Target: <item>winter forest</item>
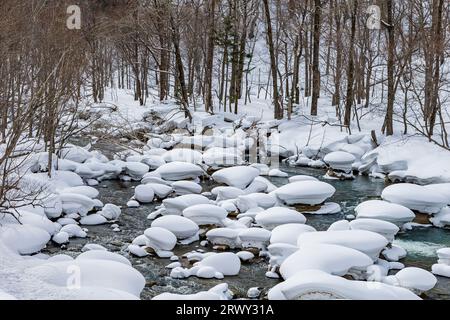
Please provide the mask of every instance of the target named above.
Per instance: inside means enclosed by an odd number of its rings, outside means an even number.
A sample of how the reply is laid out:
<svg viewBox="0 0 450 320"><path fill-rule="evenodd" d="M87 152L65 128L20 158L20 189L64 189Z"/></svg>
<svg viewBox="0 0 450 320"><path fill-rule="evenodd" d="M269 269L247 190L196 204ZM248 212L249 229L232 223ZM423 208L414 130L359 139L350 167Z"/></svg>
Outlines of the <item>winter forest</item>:
<svg viewBox="0 0 450 320"><path fill-rule="evenodd" d="M446 0L1 0L0 13L0 300L316 300L450 300L450 2Z"/></svg>

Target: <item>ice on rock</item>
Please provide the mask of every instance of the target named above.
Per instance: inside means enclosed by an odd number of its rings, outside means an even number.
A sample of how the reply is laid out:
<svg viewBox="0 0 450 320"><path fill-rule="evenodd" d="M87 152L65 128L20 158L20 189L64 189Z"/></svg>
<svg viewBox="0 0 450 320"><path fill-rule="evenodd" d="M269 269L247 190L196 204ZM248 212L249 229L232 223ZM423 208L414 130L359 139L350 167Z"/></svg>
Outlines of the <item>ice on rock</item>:
<svg viewBox="0 0 450 320"><path fill-rule="evenodd" d="M436 277L431 273L423 269L418 268L414 267L409 267L401 270L395 274L396 279L397 278L399 286L409 289L419 294L426 291L431 290L436 285L437 281Z"/></svg>
<svg viewBox="0 0 450 320"><path fill-rule="evenodd" d="M161 251L159 250L167 251L171 251L175 246L177 242L177 238L174 233L166 229L159 227L153 227L145 230L144 234L148 241L146 245L152 248L156 251Z"/></svg>
<svg viewBox="0 0 450 320"><path fill-rule="evenodd" d="M238 275L241 267L241 260L236 254L227 252L225 253L220 253L208 256L195 265L201 267L201 268L205 267L209 267L213 268L217 272L219 272L225 276L233 276Z"/></svg>
<svg viewBox="0 0 450 320"><path fill-rule="evenodd" d="M337 299L358 300L420 300L420 298L409 290L399 287L393 286L383 283L378 283L374 286L373 282L348 280L344 278L327 273L320 270L307 270L296 274L296 275L270 289L268 295L269 300L308 300L312 299L319 300L333 300Z"/></svg>
<svg viewBox="0 0 450 320"><path fill-rule="evenodd" d="M280 272L284 279L288 279L300 272L311 269L323 271L338 276L343 276L349 273L349 270L354 269L360 272L365 271L367 267L373 264L372 259L368 256L360 251L350 248L338 245L326 244L312 244L300 247L300 249L288 257L281 265Z"/></svg>
<svg viewBox="0 0 450 320"><path fill-rule="evenodd" d="M278 226L291 223L294 224L302 224L306 223L306 218L300 213L294 210L284 207L272 207L256 215L255 220L257 223L266 229L271 230Z"/></svg>
<svg viewBox="0 0 450 320"><path fill-rule="evenodd" d="M357 219L350 222L349 224L352 230L365 230L374 232L379 234L385 237L390 243L394 241L395 235L399 232L399 228L394 224L390 222L376 219L362 218L361 219Z"/></svg>
<svg viewBox="0 0 450 320"><path fill-rule="evenodd" d="M116 253L111 252L103 250L90 250L84 252L77 256L76 260L103 260L119 262L128 266L131 266L131 262L126 258L123 256Z"/></svg>
<svg viewBox="0 0 450 320"><path fill-rule="evenodd" d="M218 228L208 231L206 234L207 239L214 245L224 245L228 246L232 249L234 249L240 247L240 242L238 237L241 230L237 229L227 228Z"/></svg>
<svg viewBox="0 0 450 320"><path fill-rule="evenodd" d="M298 182L293 182L281 187L274 191L275 194L280 200L289 205L300 204L317 205L322 203L334 194L336 190L333 186L324 182L316 181L300 181Z"/></svg>
<svg viewBox="0 0 450 320"><path fill-rule="evenodd" d="M209 204L201 204L197 205L191 206L183 210L183 216L193 221L199 225L215 225L222 226L222 220L226 218L228 214L226 210L221 207L215 205Z"/></svg>
<svg viewBox="0 0 450 320"><path fill-rule="evenodd" d="M63 231L64 232L58 232L57 234L53 235L52 240L53 241L58 244L65 244L69 242L69 238L70 238L68 233Z"/></svg>
<svg viewBox="0 0 450 320"><path fill-rule="evenodd" d="M303 175L296 175L291 177L290 176L289 181L290 183L304 181L320 181L316 178L311 176Z"/></svg>
<svg viewBox="0 0 450 320"><path fill-rule="evenodd" d="M205 173L203 169L197 165L191 163L183 162L172 162L164 165L158 168L155 172L157 174L164 180L175 181L192 179L196 179L199 177L204 175Z"/></svg>
<svg viewBox="0 0 450 320"><path fill-rule="evenodd" d="M300 248L305 245L316 244L332 244L339 245L360 251L366 254L375 261L377 260L382 250L388 243L386 238L374 232L363 230L347 230L343 231L328 231L310 232L301 234L298 239L297 244Z"/></svg>
<svg viewBox="0 0 450 320"><path fill-rule="evenodd" d="M164 199L172 193L173 191L172 187L160 184L154 183L147 183L146 186L148 186L152 188L154 192L155 195L160 199Z"/></svg>
<svg viewBox="0 0 450 320"><path fill-rule="evenodd" d="M151 185L144 184L146 185L140 185L135 188L135 193L134 198L141 203L145 203L144 204L153 202L155 195L155 193Z"/></svg>
<svg viewBox="0 0 450 320"><path fill-rule="evenodd" d="M276 199L273 195L269 194L261 193L253 193L243 196L239 196L236 201L236 205L240 212L245 212L251 209L259 207L260 208L267 209L273 207L276 203Z"/></svg>
<svg viewBox="0 0 450 320"><path fill-rule="evenodd" d="M100 192L96 189L92 187L88 186L79 186L75 187L71 187L63 189L62 193L69 193L80 194L92 199L94 199L98 197L99 193Z"/></svg>
<svg viewBox="0 0 450 320"><path fill-rule="evenodd" d="M352 166L356 159L354 155L350 153L343 151L335 151L337 152L332 152L328 154L323 158L324 162L328 164L332 169L337 170L343 171L347 173L351 172L352 170Z"/></svg>
<svg viewBox="0 0 450 320"><path fill-rule="evenodd" d="M96 214L91 214L81 218L80 223L82 225L87 225L92 226L104 224L108 222L107 218L103 216L103 215L99 213L94 213Z"/></svg>
<svg viewBox="0 0 450 320"><path fill-rule="evenodd" d="M109 220L117 220L121 214L121 208L113 204L106 204L100 212L97 212Z"/></svg>
<svg viewBox="0 0 450 320"><path fill-rule="evenodd" d="M202 186L194 182L190 181L177 181L172 184L173 191L178 195L196 194L200 194L202 191Z"/></svg>
<svg viewBox="0 0 450 320"><path fill-rule="evenodd" d="M190 149L179 148L175 148L174 150L168 151L162 155L163 160L168 163L173 162L183 162L195 164L199 164L202 163L202 154L198 151Z"/></svg>
<svg viewBox="0 0 450 320"><path fill-rule="evenodd" d="M271 244L282 243L288 244L296 246L298 237L302 234L306 232L314 232L317 230L310 226L304 224L292 223L280 225L272 229L270 241Z"/></svg>
<svg viewBox="0 0 450 320"><path fill-rule="evenodd" d="M241 189L245 189L261 172L257 169L252 167L244 166L236 166L234 167L222 169L214 173L212 177L216 182Z"/></svg>
<svg viewBox="0 0 450 320"><path fill-rule="evenodd" d="M146 173L148 173L150 169L149 166L143 163L139 162L127 162L126 165L126 174L130 176L132 179L136 181L140 181Z"/></svg>
<svg viewBox="0 0 450 320"><path fill-rule="evenodd" d="M174 198L162 200L165 208L165 214L172 215L182 215L183 210L191 206L202 204L209 204L210 200L206 197L202 195L191 194L185 195Z"/></svg>
<svg viewBox="0 0 450 320"><path fill-rule="evenodd" d="M404 224L412 221L415 217L415 213L408 208L402 205L388 202L381 200L370 200L362 203L358 205L355 209L356 214L358 219L365 218L382 220L394 223L398 226L402 226Z"/></svg>
<svg viewBox="0 0 450 320"><path fill-rule="evenodd" d="M432 214L438 213L441 209L447 205L448 199L444 194L435 192L435 191L419 185L406 183L402 184L396 184L389 186L382 191L382 198L390 202L402 205L410 209L425 213Z"/></svg>
<svg viewBox="0 0 450 320"><path fill-rule="evenodd" d="M255 248L262 249L267 246L270 240L271 232L265 229L259 228L249 228L247 229L242 229L239 233L238 237L241 244L242 248Z"/></svg>
<svg viewBox="0 0 450 320"><path fill-rule="evenodd" d="M0 240L8 247L19 254L23 255L27 255L31 254L36 253L43 249L50 240L50 234L46 231L40 228L31 225L9 224L4 225L0 225Z"/></svg>
<svg viewBox="0 0 450 320"><path fill-rule="evenodd" d="M166 229L171 232L179 239L186 239L194 236L198 233L199 229L198 225L191 220L187 218L181 216L173 215L167 215L157 219L152 222L151 227L158 227Z"/></svg>

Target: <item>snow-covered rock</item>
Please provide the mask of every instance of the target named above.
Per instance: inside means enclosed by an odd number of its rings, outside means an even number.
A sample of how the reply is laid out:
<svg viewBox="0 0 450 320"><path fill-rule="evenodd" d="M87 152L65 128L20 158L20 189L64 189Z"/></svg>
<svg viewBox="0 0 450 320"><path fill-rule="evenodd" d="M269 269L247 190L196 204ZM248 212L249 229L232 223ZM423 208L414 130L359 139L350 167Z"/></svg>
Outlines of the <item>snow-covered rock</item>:
<svg viewBox="0 0 450 320"><path fill-rule="evenodd" d="M271 230L278 226L291 223L296 224L303 224L306 222L306 218L300 213L294 210L284 207L272 207L256 215L255 220L257 223L266 229Z"/></svg>
<svg viewBox="0 0 450 320"><path fill-rule="evenodd" d="M198 225L191 220L187 218L181 216L173 215L168 215L159 218L153 221L151 225L152 228L159 227L167 230L171 232L179 239L186 239L192 237L198 233L199 229Z"/></svg>
<svg viewBox="0 0 450 320"><path fill-rule="evenodd" d="M147 183L146 186L151 187L153 190L156 197L160 199L164 199L168 196L173 192L173 190L170 186L162 185L164 184L151 183Z"/></svg>
<svg viewBox="0 0 450 320"><path fill-rule="evenodd" d="M401 226L406 223L411 222L415 218L415 214L408 208L404 206L397 204L381 200L370 200L362 203L358 205L355 209L356 214L358 219L365 218L382 220L394 223L398 226Z"/></svg>
<svg viewBox="0 0 450 320"><path fill-rule="evenodd" d="M106 204L100 212L97 212L109 220L114 220L118 219L121 214L121 208L113 204Z"/></svg>
<svg viewBox="0 0 450 320"><path fill-rule="evenodd" d="M128 266L131 266L131 262L126 258L123 256L116 253L111 252L103 250L89 250L84 252L77 256L76 260L105 260L118 262Z"/></svg>
<svg viewBox="0 0 450 320"><path fill-rule="evenodd" d="M281 265L280 272L284 279L287 279L302 271L311 269L320 270L338 276L343 276L349 273L349 270L354 269L361 271L359 272L365 271L367 267L373 264L372 259L368 256L360 251L350 248L338 245L324 244L313 244L311 245L304 245L296 252L287 258Z"/></svg>
<svg viewBox="0 0 450 320"><path fill-rule="evenodd" d="M201 204L197 205L191 206L183 210L183 216L193 221L199 225L222 225L222 220L226 218L228 214L226 210L221 207L215 205L209 204Z"/></svg>
<svg viewBox="0 0 450 320"><path fill-rule="evenodd" d="M430 220L435 227L439 227L442 228L450 226L450 207L445 207L439 212L433 216Z"/></svg>
<svg viewBox="0 0 450 320"><path fill-rule="evenodd" d="M270 242L271 232L265 229L259 228L249 228L247 229L242 229L239 233L238 237L242 247L245 248L255 248L262 249Z"/></svg>
<svg viewBox="0 0 450 320"><path fill-rule="evenodd" d="M382 283L377 283L362 281L353 281L318 270L306 270L303 272L299 273L269 290L268 296L269 300L307 300L311 299L328 300L340 299L361 300L420 300L420 298L409 290L399 287L389 285Z"/></svg>
<svg viewBox="0 0 450 320"><path fill-rule="evenodd" d="M147 246L151 247L156 251L162 250L166 251L170 251L176 246L177 238L174 233L164 228L158 227L153 227L145 230L144 235L148 239Z"/></svg>
<svg viewBox="0 0 450 320"><path fill-rule="evenodd" d="M215 301L220 300L231 300L232 295L228 289L228 285L224 283L217 286L213 288L208 291L201 292L194 294L184 295L180 294L166 293L161 294L153 298L153 300L173 300L177 301L184 300L211 300Z"/></svg>
<svg viewBox="0 0 450 320"><path fill-rule="evenodd" d="M240 245L239 234L241 230L240 229L224 228L218 228L208 231L206 234L207 239L214 245L224 245L228 246L232 249L234 249L241 246Z"/></svg>
<svg viewBox="0 0 450 320"><path fill-rule="evenodd" d="M162 156L165 162L169 163L172 162L183 162L195 164L200 164L202 161L202 155L199 151L190 149L179 148L175 148L174 150L168 151L164 154Z"/></svg>
<svg viewBox="0 0 450 320"><path fill-rule="evenodd" d="M138 181L142 179L145 174L149 172L150 168L146 164L139 162L127 162L126 165L126 174L130 176L133 180Z"/></svg>
<svg viewBox="0 0 450 320"><path fill-rule="evenodd" d="M304 181L320 181L316 178L311 176L305 175L296 175L294 176L293 176L288 179L290 183Z"/></svg>
<svg viewBox="0 0 450 320"><path fill-rule="evenodd" d="M288 174L287 173L282 171L278 169L271 169L268 174L269 177L276 177L287 178L288 176Z"/></svg>
<svg viewBox="0 0 450 320"><path fill-rule="evenodd" d="M241 260L236 254L227 252L225 253L220 253L208 256L201 261L197 264L200 267L211 267L218 272L219 272L225 276L233 276L238 275L241 267Z"/></svg>
<svg viewBox="0 0 450 320"><path fill-rule="evenodd" d="M382 198L390 202L402 205L412 210L416 210L420 212L432 214L437 213L448 204L448 199L444 194L435 192L434 190L428 189L425 187L413 184L406 183L404 184L396 184L389 186L382 191Z"/></svg>
<svg viewBox="0 0 450 320"><path fill-rule="evenodd" d="M284 243L294 245L296 246L298 237L303 233L308 232L314 232L317 230L310 226L304 224L292 223L280 225L272 229L270 241L271 244L280 243Z"/></svg>
<svg viewBox="0 0 450 320"><path fill-rule="evenodd" d="M177 181L172 184L173 191L178 195L196 194L200 194L202 191L202 186L194 182L190 181Z"/></svg>
<svg viewBox="0 0 450 320"><path fill-rule="evenodd" d="M332 169L337 170L343 171L347 173L351 172L352 170L352 166L356 159L354 155L350 153L343 151L335 151L337 152L332 152L328 154L323 158L324 162L328 164Z"/></svg>
<svg viewBox="0 0 450 320"><path fill-rule="evenodd" d="M304 204L315 205L323 203L327 199L332 196L336 191L334 187L329 184L323 182L315 181L301 181L297 182L293 182L281 187L274 191L275 195L282 201L289 205L296 204Z"/></svg>
<svg viewBox="0 0 450 320"><path fill-rule="evenodd" d="M81 218L80 223L82 225L87 225L92 226L104 224L108 222L107 218L102 215L98 213L94 213L96 214L91 214Z"/></svg>
<svg viewBox="0 0 450 320"><path fill-rule="evenodd" d="M261 208L265 209L273 207L276 203L276 198L272 194L258 193L253 193L237 197L236 204L237 208L242 212L245 212L251 209L256 208Z"/></svg>
<svg viewBox="0 0 450 320"><path fill-rule="evenodd" d="M155 193L151 185L144 184L146 185L140 185L135 188L135 196L134 194L135 199L141 203L152 203L155 196Z"/></svg>
<svg viewBox="0 0 450 320"><path fill-rule="evenodd" d="M415 292L419 293L430 290L436 285L437 281L436 277L431 273L423 269L418 268L414 267L409 267L401 270L397 273L395 275L398 281L398 285L405 288L409 289Z"/></svg>
<svg viewBox="0 0 450 320"><path fill-rule="evenodd" d="M229 186L236 187L242 189L246 188L258 175L259 177L260 171L252 167L240 166L236 166L234 167L222 169L214 173L212 177L217 183L221 183L225 184Z"/></svg>
<svg viewBox="0 0 450 320"><path fill-rule="evenodd" d="M394 241L395 235L399 232L399 228L394 224L390 222L376 219L361 218L354 220L349 223L351 230L365 230L374 232L379 234L385 237L390 243Z"/></svg>
<svg viewBox="0 0 450 320"><path fill-rule="evenodd" d="M168 199L163 200L164 207L166 212L165 214L172 215L182 215L183 210L191 206L202 204L209 204L210 200L203 195L189 194L190 195L185 195L174 198Z"/></svg>
<svg viewBox="0 0 450 320"><path fill-rule="evenodd" d="M366 254L375 261L377 260L379 255L382 250L388 243L386 238L374 232L363 230L346 230L344 231L329 231L309 232L301 234L298 238L297 244L300 248L304 245L315 244L332 244L339 245L360 251Z"/></svg>
<svg viewBox="0 0 450 320"><path fill-rule="evenodd" d="M154 172L159 175L162 179L171 181L175 181L191 179L195 179L205 174L204 170L200 167L194 164L185 162L181 162L175 161L176 162L171 162L163 165Z"/></svg>

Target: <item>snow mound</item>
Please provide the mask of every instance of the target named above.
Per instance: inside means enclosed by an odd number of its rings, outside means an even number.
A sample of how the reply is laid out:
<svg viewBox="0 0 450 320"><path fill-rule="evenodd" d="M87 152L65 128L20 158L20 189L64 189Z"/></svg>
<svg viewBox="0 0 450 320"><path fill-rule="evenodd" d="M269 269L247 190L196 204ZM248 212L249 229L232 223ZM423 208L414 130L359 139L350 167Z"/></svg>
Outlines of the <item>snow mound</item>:
<svg viewBox="0 0 450 320"><path fill-rule="evenodd" d="M377 260L381 251L388 243L386 238L374 232L362 230L347 230L343 231L329 231L309 232L301 234L298 239L297 244L300 248L304 245L317 244L332 244L339 245L360 251L366 254L375 261Z"/></svg>
<svg viewBox="0 0 450 320"><path fill-rule="evenodd" d="M166 214L171 215L182 215L183 210L191 206L202 204L209 204L211 200L202 195L191 194L187 195L179 196L175 198L168 199L162 200L165 208Z"/></svg>
<svg viewBox="0 0 450 320"><path fill-rule="evenodd" d="M153 190L152 186L148 185L144 184L146 185L140 185L135 188L135 196L134 194L135 199L141 203L152 203L155 196L154 190Z"/></svg>
<svg viewBox="0 0 450 320"><path fill-rule="evenodd" d="M412 210L416 210L420 212L431 214L438 213L441 209L447 205L448 199L442 193L438 193L425 187L412 184L407 183L403 184L397 184L389 186L382 191L382 198L390 202L402 205Z"/></svg>
<svg viewBox="0 0 450 320"><path fill-rule="evenodd" d="M242 247L245 248L255 248L262 249L270 242L271 232L265 229L259 228L249 228L247 229L242 229L239 233L238 237Z"/></svg>
<svg viewBox="0 0 450 320"><path fill-rule="evenodd" d="M153 227L145 230L144 234L148 241L147 241L146 245L147 245L157 251L161 250L166 251L171 251L175 247L177 240L175 234L168 230L160 227Z"/></svg>
<svg viewBox="0 0 450 320"><path fill-rule="evenodd" d="M221 221L227 217L228 212L224 209L215 205L209 204L200 204L198 205L191 206L183 210L183 216L193 221L199 225L222 225Z"/></svg>
<svg viewBox="0 0 450 320"><path fill-rule="evenodd" d="M349 223L351 230L365 230L374 232L379 234L385 237L390 243L394 241L395 235L399 232L399 228L394 224L386 221L375 219L362 218L354 220Z"/></svg>
<svg viewBox="0 0 450 320"><path fill-rule="evenodd" d="M303 272L299 273L269 290L268 296L269 300L333 300L337 299L358 300L421 300L418 296L406 289L381 283L377 283L362 281L354 281L335 276L319 270L306 270Z"/></svg>
<svg viewBox="0 0 450 320"><path fill-rule="evenodd" d="M202 193L202 186L194 182L190 181L177 181L172 184L172 187L174 191L177 195L198 194Z"/></svg>
<svg viewBox="0 0 450 320"><path fill-rule="evenodd" d="M176 162L171 162L163 165L154 172L159 175L162 179L171 181L175 181L192 179L196 179L201 176L205 174L204 170L200 167L194 164L185 162L181 162L175 161Z"/></svg>
<svg viewBox="0 0 450 320"><path fill-rule="evenodd" d="M152 228L157 227L161 228L166 229L171 232L179 239L186 239L191 237L197 234L199 230L198 225L191 220L187 218L181 216L173 215L167 215L169 216L164 216L157 219L152 222L151 226Z"/></svg>
<svg viewBox="0 0 450 320"><path fill-rule="evenodd" d="M272 231L270 241L271 244L280 243L290 244L296 246L298 237L302 234L306 232L314 232L317 230L310 226L304 224L291 223L287 224L276 226Z"/></svg>
<svg viewBox="0 0 450 320"><path fill-rule="evenodd" d="M256 215L255 220L257 223L266 229L271 230L278 226L285 224L293 223L302 224L306 223L306 218L300 213L294 210L284 207L272 207Z"/></svg>
<svg viewBox="0 0 450 320"><path fill-rule="evenodd" d="M236 166L234 167L222 169L214 173L211 177L218 183L222 183L234 187L242 189L246 188L261 172L257 169L252 167L242 166Z"/></svg>
<svg viewBox="0 0 450 320"><path fill-rule="evenodd" d="M381 200L369 200L358 205L355 209L357 219L364 218L378 219L394 223L398 226L401 226L406 223L411 222L415 218L415 214L408 208L404 206L397 204Z"/></svg>
<svg viewBox="0 0 450 320"><path fill-rule="evenodd" d="M317 205L322 203L334 194L336 190L333 186L324 182L316 181L300 181L298 182L293 182L281 187L274 191L275 194L280 200L289 205L300 204Z"/></svg>
<svg viewBox="0 0 450 320"><path fill-rule="evenodd" d="M355 269L365 271L367 267L373 264L372 258L357 250L337 245L323 244L313 244L311 245L305 245L286 259L281 265L280 272L284 279L288 279L300 272L310 269L320 270L334 275L341 276L348 274L350 269Z"/></svg>
<svg viewBox="0 0 450 320"><path fill-rule="evenodd" d="M198 151L190 149L180 148L175 148L174 150L168 151L162 155L163 160L168 163L173 162L183 162L195 164L199 164L202 163L202 154Z"/></svg>
<svg viewBox="0 0 450 320"><path fill-rule="evenodd" d="M335 151L337 152L332 152L326 155L323 160L326 163L333 169L342 171L347 172L347 173L352 171L352 166L356 159L354 155L350 153L343 151Z"/></svg>

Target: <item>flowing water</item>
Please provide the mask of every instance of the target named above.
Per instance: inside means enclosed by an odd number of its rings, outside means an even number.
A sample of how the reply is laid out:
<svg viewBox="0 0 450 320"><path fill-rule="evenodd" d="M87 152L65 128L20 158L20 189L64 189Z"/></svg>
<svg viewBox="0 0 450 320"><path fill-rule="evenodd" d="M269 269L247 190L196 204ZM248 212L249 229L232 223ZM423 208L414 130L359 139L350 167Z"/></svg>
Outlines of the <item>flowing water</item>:
<svg viewBox="0 0 450 320"><path fill-rule="evenodd" d="M104 181L99 187L100 195L99 199L105 203L111 203L124 207L118 222L121 232L113 232L112 228L108 225L89 227L88 239L73 239L64 251L57 247L49 247L50 253L64 253L74 256L78 255L83 245L87 243L94 243L103 245L113 252L118 252L132 260L133 266L145 276L147 284L140 298L150 299L156 295L165 292L189 294L209 289L215 285L226 281L237 298L244 298L248 289L252 287L261 287L265 292L280 281L264 277L267 270L267 262L262 259L243 264L239 275L234 277L227 277L223 280L200 279L193 277L181 280L169 278L170 271L164 267L171 263L168 259L161 259L154 257L137 258L129 255L126 250L134 238L142 234L151 224L147 217L159 203L147 205L132 209L126 207L126 203L134 194L134 187L140 183L126 183L119 181ZM324 180L336 187L337 193L329 200L339 203L343 209L341 213L332 215L306 215L308 224L319 230L326 230L331 223L344 219L346 215L352 214L355 207L361 202L379 197L385 185L384 181L363 176L359 176L350 181ZM408 255L402 262L408 266L417 266L431 271L431 265L437 261L436 250L443 247L450 247L450 230L431 228L417 228L397 235L395 243L403 247L408 251ZM423 298L430 299L450 299L450 279L438 277L438 283L434 289L428 292ZM290 176L300 174L311 175L323 180L324 171L319 169L283 167L283 171L288 172ZM177 245L173 252L180 257L185 253L195 250L212 251L210 247L205 248L200 246L199 241L187 246ZM287 183L287 178L270 178L275 185L280 186ZM209 190L212 186L212 182L207 182L203 185L205 190ZM182 259L183 267L189 267L188 262Z"/></svg>

